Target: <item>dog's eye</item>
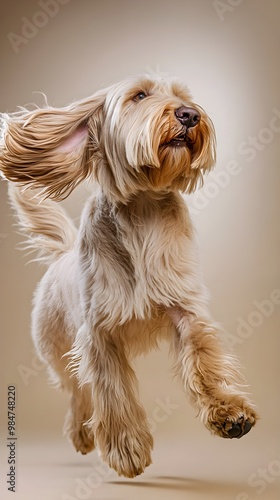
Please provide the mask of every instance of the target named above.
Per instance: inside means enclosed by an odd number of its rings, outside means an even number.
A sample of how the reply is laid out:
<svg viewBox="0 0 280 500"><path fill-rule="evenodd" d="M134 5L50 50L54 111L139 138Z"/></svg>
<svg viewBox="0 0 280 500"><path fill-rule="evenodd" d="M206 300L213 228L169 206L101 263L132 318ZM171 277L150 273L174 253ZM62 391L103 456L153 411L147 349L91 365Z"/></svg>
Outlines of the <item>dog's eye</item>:
<svg viewBox="0 0 280 500"><path fill-rule="evenodd" d="M142 91L138 93L134 98L135 101L139 101L145 99L147 96L148 95L144 92Z"/></svg>

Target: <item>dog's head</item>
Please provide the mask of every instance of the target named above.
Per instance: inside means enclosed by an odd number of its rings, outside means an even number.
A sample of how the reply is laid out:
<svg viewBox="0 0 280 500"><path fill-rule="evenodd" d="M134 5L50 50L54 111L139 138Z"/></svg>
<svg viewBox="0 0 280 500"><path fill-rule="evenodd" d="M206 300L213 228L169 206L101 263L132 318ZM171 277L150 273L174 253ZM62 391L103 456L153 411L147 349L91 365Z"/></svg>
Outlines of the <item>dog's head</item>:
<svg viewBox="0 0 280 500"><path fill-rule="evenodd" d="M138 191L150 190L161 191L180 189L189 192L193 191L205 172L211 169L215 161L215 135L212 123L202 108L192 102L189 92L182 84L174 81L142 77L121 82L98 92L91 97L74 103L62 109L48 107L31 111L23 110L9 115L1 115L5 125L0 152L0 170L7 179L26 185L43 188L45 195L57 199L67 196L78 183L92 174L96 177L105 193L113 199L125 201Z"/></svg>

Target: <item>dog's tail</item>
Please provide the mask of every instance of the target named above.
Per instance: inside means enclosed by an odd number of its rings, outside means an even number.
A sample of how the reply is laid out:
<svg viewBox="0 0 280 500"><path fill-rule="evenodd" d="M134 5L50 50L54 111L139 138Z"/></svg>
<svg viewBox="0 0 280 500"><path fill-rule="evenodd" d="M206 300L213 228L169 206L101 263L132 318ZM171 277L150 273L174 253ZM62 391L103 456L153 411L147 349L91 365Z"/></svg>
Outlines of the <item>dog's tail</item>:
<svg viewBox="0 0 280 500"><path fill-rule="evenodd" d="M38 251L38 255L34 260L49 264L56 260L63 254L69 251L75 243L77 231L72 221L67 215L63 208L59 204L48 199L43 199L31 189L24 189L13 183L9 183L9 196L11 203L17 214L20 230L28 236L22 247L25 250L34 251Z"/></svg>

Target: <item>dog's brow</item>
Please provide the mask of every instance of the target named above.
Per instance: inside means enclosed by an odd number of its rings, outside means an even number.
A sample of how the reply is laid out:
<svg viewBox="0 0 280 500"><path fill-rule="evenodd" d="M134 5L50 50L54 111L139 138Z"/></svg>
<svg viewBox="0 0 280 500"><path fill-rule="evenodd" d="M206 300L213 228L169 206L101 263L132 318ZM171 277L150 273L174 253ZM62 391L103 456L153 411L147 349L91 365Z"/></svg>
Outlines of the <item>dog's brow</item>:
<svg viewBox="0 0 280 500"><path fill-rule="evenodd" d="M186 102L189 102L191 99L191 97L187 89L181 85L177 82L173 82L171 88L172 93L177 97Z"/></svg>

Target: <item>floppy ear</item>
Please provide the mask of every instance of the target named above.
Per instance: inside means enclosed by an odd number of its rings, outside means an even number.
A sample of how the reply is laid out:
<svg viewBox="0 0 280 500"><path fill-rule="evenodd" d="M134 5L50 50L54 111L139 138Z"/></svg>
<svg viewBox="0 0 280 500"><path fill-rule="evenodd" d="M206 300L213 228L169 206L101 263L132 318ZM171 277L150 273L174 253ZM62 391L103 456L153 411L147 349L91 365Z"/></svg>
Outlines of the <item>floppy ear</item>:
<svg viewBox="0 0 280 500"><path fill-rule="evenodd" d="M66 198L77 185L92 173L94 148L96 141L95 133L102 118L102 107L106 95L105 91L101 91L90 97L60 109L48 107L31 111L24 108L17 112L10 114L2 114L1 118L3 126L3 135L0 145L0 170L4 178L29 187L42 188L44 196L58 200Z"/></svg>

